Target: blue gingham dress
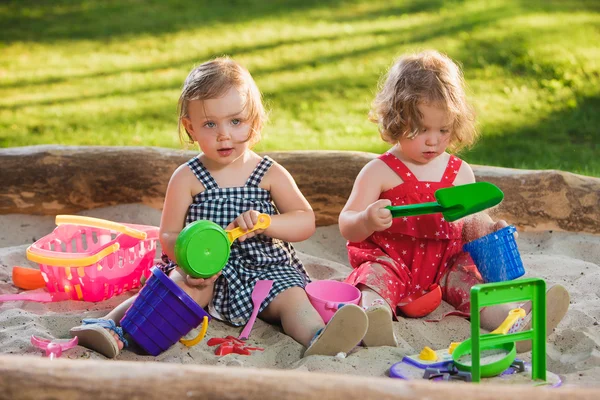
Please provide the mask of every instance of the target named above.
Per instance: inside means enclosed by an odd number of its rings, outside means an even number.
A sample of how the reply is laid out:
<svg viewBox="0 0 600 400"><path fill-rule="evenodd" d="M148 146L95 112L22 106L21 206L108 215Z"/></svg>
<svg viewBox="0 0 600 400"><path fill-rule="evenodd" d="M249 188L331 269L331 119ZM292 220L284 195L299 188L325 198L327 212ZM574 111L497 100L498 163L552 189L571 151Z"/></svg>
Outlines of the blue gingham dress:
<svg viewBox="0 0 600 400"><path fill-rule="evenodd" d="M246 324L252 312L253 307L251 293L257 280L267 279L275 281L267 298L262 302L259 312L263 311L277 295L289 288L297 286L304 288L309 281L308 276L292 245L287 242L261 234L241 242L236 240L232 245L229 259L220 276L215 282L213 299L209 305L210 312L216 317L238 326ZM259 187L261 180L274 161L266 155L251 174L243 187L220 188L197 156L186 163L206 189L194 197L187 214L186 225L197 220L210 220L225 228L242 213L251 210L271 215L278 214L269 191Z"/></svg>

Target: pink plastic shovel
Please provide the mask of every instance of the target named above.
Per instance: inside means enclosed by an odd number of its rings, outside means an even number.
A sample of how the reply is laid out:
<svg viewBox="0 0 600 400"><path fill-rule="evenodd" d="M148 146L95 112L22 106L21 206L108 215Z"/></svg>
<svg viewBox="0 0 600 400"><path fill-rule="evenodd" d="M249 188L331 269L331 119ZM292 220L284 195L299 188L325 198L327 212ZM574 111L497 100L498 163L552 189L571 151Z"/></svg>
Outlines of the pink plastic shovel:
<svg viewBox="0 0 600 400"><path fill-rule="evenodd" d="M25 292L21 294L6 294L0 295L0 302L9 301L24 301L47 302L54 302L67 300L71 299L68 293L59 292L53 293L45 292L41 292L29 293Z"/></svg>
<svg viewBox="0 0 600 400"><path fill-rule="evenodd" d="M256 319L259 309L261 304L268 295L273 285L273 280L258 280L255 285L251 295L251 297L253 304L253 311L250 318L245 327L238 338L243 340L248 339L249 336Z"/></svg>

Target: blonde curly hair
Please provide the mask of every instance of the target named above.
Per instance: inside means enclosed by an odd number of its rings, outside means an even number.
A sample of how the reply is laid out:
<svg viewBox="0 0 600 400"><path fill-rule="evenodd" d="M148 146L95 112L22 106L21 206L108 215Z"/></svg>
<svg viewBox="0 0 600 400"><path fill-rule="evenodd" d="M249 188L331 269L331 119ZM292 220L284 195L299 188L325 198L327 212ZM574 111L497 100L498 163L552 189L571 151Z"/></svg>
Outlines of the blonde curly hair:
<svg viewBox="0 0 600 400"><path fill-rule="evenodd" d="M184 82L178 104L178 130L181 142L186 142L185 134L189 143L194 143L193 139L182 123L182 119L189 117L188 108L190 101L199 100L215 99L225 95L229 89L235 88L245 100L244 108L247 113L247 117L250 122L250 133L246 141L249 141L251 146L259 142L262 128L267 118L260 91L248 70L228 57L219 57L195 67L188 75Z"/></svg>
<svg viewBox="0 0 600 400"><path fill-rule="evenodd" d="M387 75L380 85L380 89L373 102L369 117L371 121L377 123L381 137L385 141L392 144L397 143L400 138L414 138L422 129L422 120L423 116L418 110L418 104L428 104L441 107L446 110L452 122L452 135L448 148L452 151L457 151L472 144L477 140L478 134L475 124L475 113L466 100L464 76L458 65L447 56L433 50L428 50L417 54L407 55L401 57L394 62Z"/></svg>

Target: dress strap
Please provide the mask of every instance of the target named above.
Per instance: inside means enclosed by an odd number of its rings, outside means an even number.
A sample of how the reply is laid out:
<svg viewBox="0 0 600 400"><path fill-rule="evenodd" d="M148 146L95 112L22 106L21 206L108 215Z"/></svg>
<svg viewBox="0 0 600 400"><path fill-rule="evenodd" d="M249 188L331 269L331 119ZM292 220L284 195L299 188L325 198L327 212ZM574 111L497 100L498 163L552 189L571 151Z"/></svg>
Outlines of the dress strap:
<svg viewBox="0 0 600 400"><path fill-rule="evenodd" d="M441 182L453 184L457 176L461 166L462 160L454 155L450 155L449 161L442 177Z"/></svg>
<svg viewBox="0 0 600 400"><path fill-rule="evenodd" d="M195 175L205 188L205 190L218 189L219 187L215 180L200 160L198 155L187 162L189 167Z"/></svg>
<svg viewBox="0 0 600 400"><path fill-rule="evenodd" d="M245 186L258 187L264 176L268 170L274 162L269 156L264 156L262 160L258 163L256 167L251 174L246 182Z"/></svg>
<svg viewBox="0 0 600 400"><path fill-rule="evenodd" d="M381 160L396 173L405 183L410 181L414 182L418 182L418 180L406 165L402 161L392 154L387 152L377 157Z"/></svg>

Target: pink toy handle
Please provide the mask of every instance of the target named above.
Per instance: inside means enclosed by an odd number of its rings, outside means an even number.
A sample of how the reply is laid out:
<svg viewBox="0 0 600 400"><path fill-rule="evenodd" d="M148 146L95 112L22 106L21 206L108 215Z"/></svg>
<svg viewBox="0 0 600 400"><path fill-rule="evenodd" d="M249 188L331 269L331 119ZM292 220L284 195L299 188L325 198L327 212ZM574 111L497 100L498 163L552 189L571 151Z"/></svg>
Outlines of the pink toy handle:
<svg viewBox="0 0 600 400"><path fill-rule="evenodd" d="M61 356L63 351L70 349L76 346L78 342L78 337L74 337L74 338L66 342L61 342L51 341L46 339L39 338L32 334L31 339L31 344L40 349L45 350L45 355L51 359L57 358Z"/></svg>
<svg viewBox="0 0 600 400"><path fill-rule="evenodd" d="M108 229L113 230L144 241L147 237L147 233L130 227L124 224L97 218L80 216L70 215L57 215L54 222L58 225L69 224L86 226L95 228Z"/></svg>
<svg viewBox="0 0 600 400"><path fill-rule="evenodd" d="M238 337L238 339L248 339L249 336L254 324L258 314L259 308L260 307L254 307L253 311L250 318L246 324L245 327L241 333Z"/></svg>
<svg viewBox="0 0 600 400"><path fill-rule="evenodd" d="M2 294L4 295L0 295L0 302L9 301L36 301L31 299L33 297L27 296L24 297L18 294ZM45 299L45 297L41 297L38 299Z"/></svg>
<svg viewBox="0 0 600 400"><path fill-rule="evenodd" d="M325 308L328 309L336 310L339 309L340 303L338 302L331 302L329 301L325 303Z"/></svg>
<svg viewBox="0 0 600 400"><path fill-rule="evenodd" d="M6 294L0 295L0 302L9 301L27 301L44 302L48 302L61 301L70 299L69 294L60 292L55 293L41 292L37 292L31 293L25 292L21 294Z"/></svg>

